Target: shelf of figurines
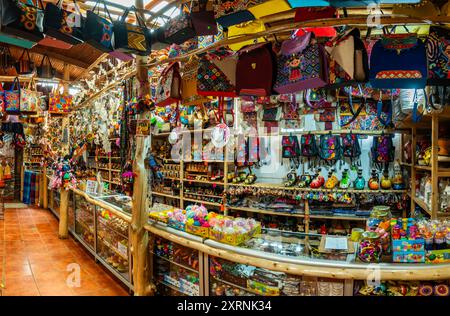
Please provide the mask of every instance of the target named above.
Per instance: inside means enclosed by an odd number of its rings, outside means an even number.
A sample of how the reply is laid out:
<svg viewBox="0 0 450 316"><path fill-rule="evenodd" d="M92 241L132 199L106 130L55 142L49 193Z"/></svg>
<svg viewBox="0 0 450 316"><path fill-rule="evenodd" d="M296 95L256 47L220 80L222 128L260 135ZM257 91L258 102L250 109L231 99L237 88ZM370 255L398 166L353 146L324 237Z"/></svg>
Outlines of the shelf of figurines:
<svg viewBox="0 0 450 316"><path fill-rule="evenodd" d="M311 188L295 186L286 186L282 184L260 183L249 184L241 183L228 183L227 186L235 186L252 188L257 189L280 190L285 190L302 192L325 193L329 194L332 193L341 193L364 194L378 194L391 193L406 194L408 190L400 189L379 189L377 190L365 189L345 188L347 189L335 188L331 189L323 188Z"/></svg>

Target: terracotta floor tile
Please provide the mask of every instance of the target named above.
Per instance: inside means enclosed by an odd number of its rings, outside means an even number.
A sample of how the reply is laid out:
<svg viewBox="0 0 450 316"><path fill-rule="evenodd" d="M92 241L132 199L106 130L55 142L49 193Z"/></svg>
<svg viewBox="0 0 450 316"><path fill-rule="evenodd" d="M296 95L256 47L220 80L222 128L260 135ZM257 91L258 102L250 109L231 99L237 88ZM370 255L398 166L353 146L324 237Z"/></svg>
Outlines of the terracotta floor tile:
<svg viewBox="0 0 450 316"><path fill-rule="evenodd" d="M127 291L120 286L120 282L111 277L109 271L94 261L93 257L82 245L72 238L62 240L58 238L58 221L49 211L37 208L30 208L26 209L7 209L5 213L5 220L0 223L0 263L5 257L6 263L4 272L0 265L0 273L4 273L6 280L6 286L2 295L15 296L33 296L38 295L49 296L78 295L95 296L110 295L114 296L121 295L128 295ZM80 287L71 287L70 282L77 270L75 265L75 270L71 269L71 264L77 264L79 268Z"/></svg>
<svg viewBox="0 0 450 316"><path fill-rule="evenodd" d="M8 276L13 278L16 277L28 276L32 276L32 272L29 264L17 265L8 265L8 262L6 265L6 272L8 275Z"/></svg>
<svg viewBox="0 0 450 316"><path fill-rule="evenodd" d="M14 276L9 277L7 272L6 274L5 281L5 289L10 290L17 290L26 289L26 288L35 286L35 281L33 277L34 276L18 276L12 277Z"/></svg>

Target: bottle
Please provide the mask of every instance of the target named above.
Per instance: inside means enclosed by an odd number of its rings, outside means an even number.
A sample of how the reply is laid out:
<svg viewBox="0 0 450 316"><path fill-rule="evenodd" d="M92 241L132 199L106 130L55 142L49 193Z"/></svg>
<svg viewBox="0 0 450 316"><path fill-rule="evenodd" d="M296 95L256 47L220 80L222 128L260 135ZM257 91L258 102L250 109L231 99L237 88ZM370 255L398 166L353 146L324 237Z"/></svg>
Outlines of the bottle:
<svg viewBox="0 0 450 316"><path fill-rule="evenodd" d="M372 173L371 177L368 182L369 189L374 190L379 190L379 180L378 175L375 169L372 169Z"/></svg>
<svg viewBox="0 0 450 316"><path fill-rule="evenodd" d="M387 190L391 189L392 185L391 179L389 177L388 169L386 168L383 173L383 175L381 179L381 187L382 189Z"/></svg>
<svg viewBox="0 0 450 316"><path fill-rule="evenodd" d="M365 180L363 176L362 175L362 168L359 168L358 170L357 177L354 182L354 188L357 190L363 190L365 187Z"/></svg>
<svg viewBox="0 0 450 316"><path fill-rule="evenodd" d="M348 169L344 169L342 173L342 179L341 179L339 187L342 189L346 189L349 188L350 184L350 178L348 174Z"/></svg>

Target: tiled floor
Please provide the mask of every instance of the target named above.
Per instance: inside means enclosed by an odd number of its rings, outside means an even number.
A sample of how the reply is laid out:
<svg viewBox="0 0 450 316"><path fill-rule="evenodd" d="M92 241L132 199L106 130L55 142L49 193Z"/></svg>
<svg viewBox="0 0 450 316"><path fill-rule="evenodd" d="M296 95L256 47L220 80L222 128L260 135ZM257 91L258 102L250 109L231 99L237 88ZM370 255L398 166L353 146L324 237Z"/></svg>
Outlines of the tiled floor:
<svg viewBox="0 0 450 316"><path fill-rule="evenodd" d="M0 220L0 284L4 283L3 289L0 288L1 295L10 296L77 296L81 295L94 296L106 295L111 296L128 295L127 291L114 279L109 275L101 265L95 263L92 257L73 238L62 240L58 238L58 220L47 210L26 208L24 209L5 209L5 220ZM79 280L79 288L75 282ZM79 274L76 272L79 266Z"/></svg>

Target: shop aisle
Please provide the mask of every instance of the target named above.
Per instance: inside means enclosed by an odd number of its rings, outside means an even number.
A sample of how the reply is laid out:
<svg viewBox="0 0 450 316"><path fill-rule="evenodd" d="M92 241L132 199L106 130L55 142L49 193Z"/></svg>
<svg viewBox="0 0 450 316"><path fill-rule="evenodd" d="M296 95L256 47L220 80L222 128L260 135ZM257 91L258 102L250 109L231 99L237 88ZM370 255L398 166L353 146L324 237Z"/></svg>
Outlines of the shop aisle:
<svg viewBox="0 0 450 316"><path fill-rule="evenodd" d="M99 265L95 263L93 259L74 239L60 240L57 235L58 229L58 221L48 210L32 208L5 209L5 219L0 222L0 283L5 284L0 295L9 296L48 296L52 295L61 296L75 296L82 295L93 296L103 295L107 296L128 295L127 291L120 286L119 282L115 280ZM73 270L67 271L69 264L79 264L80 287L70 287L70 281L76 281Z"/></svg>

